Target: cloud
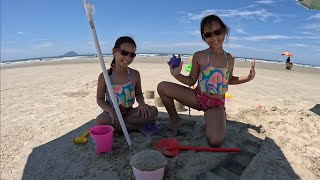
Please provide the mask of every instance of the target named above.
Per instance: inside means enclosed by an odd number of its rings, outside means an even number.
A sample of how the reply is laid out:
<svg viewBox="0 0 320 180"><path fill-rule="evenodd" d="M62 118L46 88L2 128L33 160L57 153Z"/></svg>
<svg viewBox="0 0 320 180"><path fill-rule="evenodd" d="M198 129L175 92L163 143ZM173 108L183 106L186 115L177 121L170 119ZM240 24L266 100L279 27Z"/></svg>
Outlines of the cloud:
<svg viewBox="0 0 320 180"><path fill-rule="evenodd" d="M209 9L196 14L192 13L181 12L179 13L184 15L180 18L180 22L186 23L190 23L193 21L198 21L202 19L204 17L211 14L216 14L220 16L218 17L223 17L235 19L239 20L242 19L256 19L265 22L269 19L271 19L274 23L278 23L282 21L282 17L288 17L293 15L287 15L275 13L271 12L266 9L262 8L260 8L256 5L252 5L248 6L236 9Z"/></svg>
<svg viewBox="0 0 320 180"><path fill-rule="evenodd" d="M276 3L276 1L270 0L259 0L261 1L256 1L256 3L269 5L272 4Z"/></svg>
<svg viewBox="0 0 320 180"><path fill-rule="evenodd" d="M307 20L319 19L320 21L320 13L316 14L312 16L311 15L308 19L307 17Z"/></svg>
<svg viewBox="0 0 320 180"><path fill-rule="evenodd" d="M310 47L310 45L305 44L301 44L298 43L294 44L289 44L289 46L302 47Z"/></svg>
<svg viewBox="0 0 320 180"><path fill-rule="evenodd" d="M316 34L315 35L297 36L293 36L275 35L270 35L252 36L232 36L231 35L230 40L235 41L257 41L274 40L281 40L298 39L309 39L316 40L320 39L320 35Z"/></svg>
<svg viewBox="0 0 320 180"><path fill-rule="evenodd" d="M292 37L280 35L264 35L260 36L250 36L236 37L234 36L230 37L230 40L241 40L254 41L269 40L273 40L288 39L292 38Z"/></svg>
<svg viewBox="0 0 320 180"><path fill-rule="evenodd" d="M199 30L193 30L195 31L190 31L186 33L193 35L197 35L197 36L201 34Z"/></svg>
<svg viewBox="0 0 320 180"><path fill-rule="evenodd" d="M253 50L257 50L257 48L253 47L251 47L244 45L232 43L227 43L224 45L228 48L239 49L246 49Z"/></svg>
<svg viewBox="0 0 320 180"><path fill-rule="evenodd" d="M320 23L310 23L312 24L305 25L303 28L308 30L315 31L320 31Z"/></svg>
<svg viewBox="0 0 320 180"><path fill-rule="evenodd" d="M237 33L244 34L249 34L246 32L241 28L236 28L238 29L234 29Z"/></svg>
<svg viewBox="0 0 320 180"><path fill-rule="evenodd" d="M47 40L49 39L40 39L36 41L32 47L34 49L39 49L49 47L53 45L53 43L49 41Z"/></svg>
<svg viewBox="0 0 320 180"><path fill-rule="evenodd" d="M19 35L23 35L24 33L25 32L20 32L22 31L16 33Z"/></svg>

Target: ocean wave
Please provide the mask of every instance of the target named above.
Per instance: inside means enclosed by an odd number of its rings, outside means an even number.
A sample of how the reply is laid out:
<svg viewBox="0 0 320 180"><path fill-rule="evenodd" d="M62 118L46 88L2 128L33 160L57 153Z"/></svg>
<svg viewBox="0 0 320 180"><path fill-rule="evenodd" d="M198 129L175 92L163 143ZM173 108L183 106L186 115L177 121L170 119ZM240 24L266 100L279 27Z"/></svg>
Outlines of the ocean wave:
<svg viewBox="0 0 320 180"><path fill-rule="evenodd" d="M15 64L19 64L36 62L47 61L58 61L71 60L80 59L95 58L98 56L95 54L90 54L86 55L82 55L70 57L65 57L61 56L57 57L51 57L35 58L6 61L1 61L1 66L3 66ZM258 62L276 64L284 64L284 62L280 61L272 60L260 59L241 57L235 57L236 62L237 61L251 61L255 60ZM139 53L138 52L137 57L171 57L172 55L173 54L165 53ZM294 65L304 67L315 68L320 69L320 66L316 65L305 64L299 63L293 63ZM181 54L182 59L183 58L190 58L193 56L190 54ZM113 57L113 55L111 54L103 54L103 57Z"/></svg>

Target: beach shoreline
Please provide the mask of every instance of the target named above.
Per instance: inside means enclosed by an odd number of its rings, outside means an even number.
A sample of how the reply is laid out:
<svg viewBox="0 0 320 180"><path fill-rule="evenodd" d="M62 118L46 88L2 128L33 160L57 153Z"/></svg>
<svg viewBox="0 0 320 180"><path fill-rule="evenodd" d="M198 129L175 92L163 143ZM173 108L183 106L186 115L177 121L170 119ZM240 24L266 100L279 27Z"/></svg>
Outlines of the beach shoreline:
<svg viewBox="0 0 320 180"><path fill-rule="evenodd" d="M134 179L129 160L135 154L146 149L152 149L152 143L157 140L166 138L166 128L169 120L168 115L164 107L158 107L159 113L157 122L163 124L163 128L155 135L147 137L137 131L129 133L134 146L129 147L123 135L115 135L112 152L99 155L95 154L94 147L91 137L85 145L77 145L72 143L72 139L79 136L86 130L94 125L94 118L99 114L100 109L96 103L96 91L98 75L102 72L98 59L86 59L81 60L51 61L9 65L1 66L1 161L0 165L1 179L97 179L101 178L110 179ZM165 171L165 179L208 179L225 177L227 171L241 179L320 179L320 173L320 101L319 88L320 70L316 68L294 67L292 71L285 70L285 65L258 62L256 68L256 76L254 80L246 84L229 87L228 93L232 94L232 98L226 102L227 122L227 131L223 147L240 147L244 153L240 154L216 153L186 151L173 158L167 158L168 162ZM155 91L158 83L164 80L179 83L171 76L167 63L167 58L159 57L139 57L129 66L140 71L143 91ZM196 122L194 126L183 126L176 137L182 145L203 146L208 146L204 133L203 112L192 109L189 117L187 107L184 112L179 112L184 120ZM234 70L234 76L248 75L250 67L250 62L237 61ZM146 99L146 103L154 106L154 99ZM107 69L112 58L105 58ZM184 58L184 65L189 63L189 58ZM188 74L183 69L182 74ZM242 163L238 161L242 158Z"/></svg>
<svg viewBox="0 0 320 180"><path fill-rule="evenodd" d="M63 60L43 61L25 62L9 64L5 64L1 66L1 70L17 68L22 68L36 66L56 65L67 64L75 64L90 63L94 63L98 64L101 62L99 62L98 58L73 58L75 59ZM167 62L169 58L165 57L136 57L134 61L136 63L149 63L162 64ZM265 62L257 61L256 63L257 68L269 69L278 70L284 70L285 68L285 62L282 64L270 61L271 62ZM301 66L303 65L294 65L293 70L290 71L294 71L299 72L312 73L316 74L320 73L320 68ZM235 62L235 66L238 67L247 67L249 62L253 61L249 59L245 61L241 60L242 61L236 60ZM106 65L107 69L108 68L113 58L109 57L104 57L104 61ZM184 65L191 63L189 59L190 58L182 58L183 62L184 60Z"/></svg>

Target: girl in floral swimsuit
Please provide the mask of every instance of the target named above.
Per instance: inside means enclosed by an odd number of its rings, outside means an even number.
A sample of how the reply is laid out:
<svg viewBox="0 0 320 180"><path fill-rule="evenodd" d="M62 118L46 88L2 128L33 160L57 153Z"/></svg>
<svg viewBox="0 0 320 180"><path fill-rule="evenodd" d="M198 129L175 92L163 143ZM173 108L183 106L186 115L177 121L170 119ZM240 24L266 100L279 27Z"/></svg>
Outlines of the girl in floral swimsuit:
<svg viewBox="0 0 320 180"><path fill-rule="evenodd" d="M205 41L209 48L201 51L195 52L192 59L192 68L189 75L185 76L181 74L182 65L182 61L179 67L175 68L170 67L171 74L180 82L189 86L193 86L198 80L198 86L194 89L178 84L164 81L159 83L157 89L163 103L170 116L171 122L171 130L173 134L177 134L177 128L182 125L182 121L177 112L174 105L174 100L195 109L204 111L205 127L205 131L208 141L211 146L218 146L223 143L226 130L226 124L225 101L224 97L228 89L228 85L232 85L244 83L254 79L255 75L255 61L252 62L250 71L248 75L240 77L233 76L234 58L223 50L223 45L225 38L229 33L229 29L219 17L215 15L210 15L203 18L201 22L200 29L202 40Z"/></svg>
<svg viewBox="0 0 320 180"><path fill-rule="evenodd" d="M142 91L140 73L136 70L129 68L128 65L132 63L135 56L136 46L135 41L130 37L125 36L118 38L112 51L114 58L111 64L111 67L108 71L113 90L125 123L128 130L132 130L137 129L144 126L144 124L151 124L155 122L155 119L158 113L158 111L156 107L145 104L143 95ZM102 108L103 112L97 116L96 121L96 125L106 124L114 126L116 131L121 131L120 124L116 114L115 110L112 105L110 97L108 92L103 74L101 73L98 78L97 97L97 104ZM133 107L135 100L139 103L138 107L134 108Z"/></svg>

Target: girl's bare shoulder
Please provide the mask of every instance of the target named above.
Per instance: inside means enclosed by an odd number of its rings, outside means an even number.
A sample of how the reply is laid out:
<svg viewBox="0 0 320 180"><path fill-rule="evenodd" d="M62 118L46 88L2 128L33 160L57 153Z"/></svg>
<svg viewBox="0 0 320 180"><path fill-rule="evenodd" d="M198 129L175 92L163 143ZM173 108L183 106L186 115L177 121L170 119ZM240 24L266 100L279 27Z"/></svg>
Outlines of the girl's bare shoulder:
<svg viewBox="0 0 320 180"><path fill-rule="evenodd" d="M202 57L206 56L206 50L200 50L202 51L198 51L194 53L193 58L198 59Z"/></svg>
<svg viewBox="0 0 320 180"><path fill-rule="evenodd" d="M104 76L102 71L99 75L100 76L97 78L102 79L104 80ZM110 69L108 69L107 72L108 74L110 71Z"/></svg>
<svg viewBox="0 0 320 180"><path fill-rule="evenodd" d="M138 70L130 68L128 68L129 70L130 75L131 79L135 80L136 82L140 77L140 72Z"/></svg>
<svg viewBox="0 0 320 180"><path fill-rule="evenodd" d="M229 53L226 53L227 59L228 59L229 67L230 65L233 69L234 65L235 59L233 55Z"/></svg>
<svg viewBox="0 0 320 180"><path fill-rule="evenodd" d="M194 61L201 65L206 63L207 61L206 62L207 58L207 54L206 50L200 50L202 51L198 51L194 53L192 61Z"/></svg>

